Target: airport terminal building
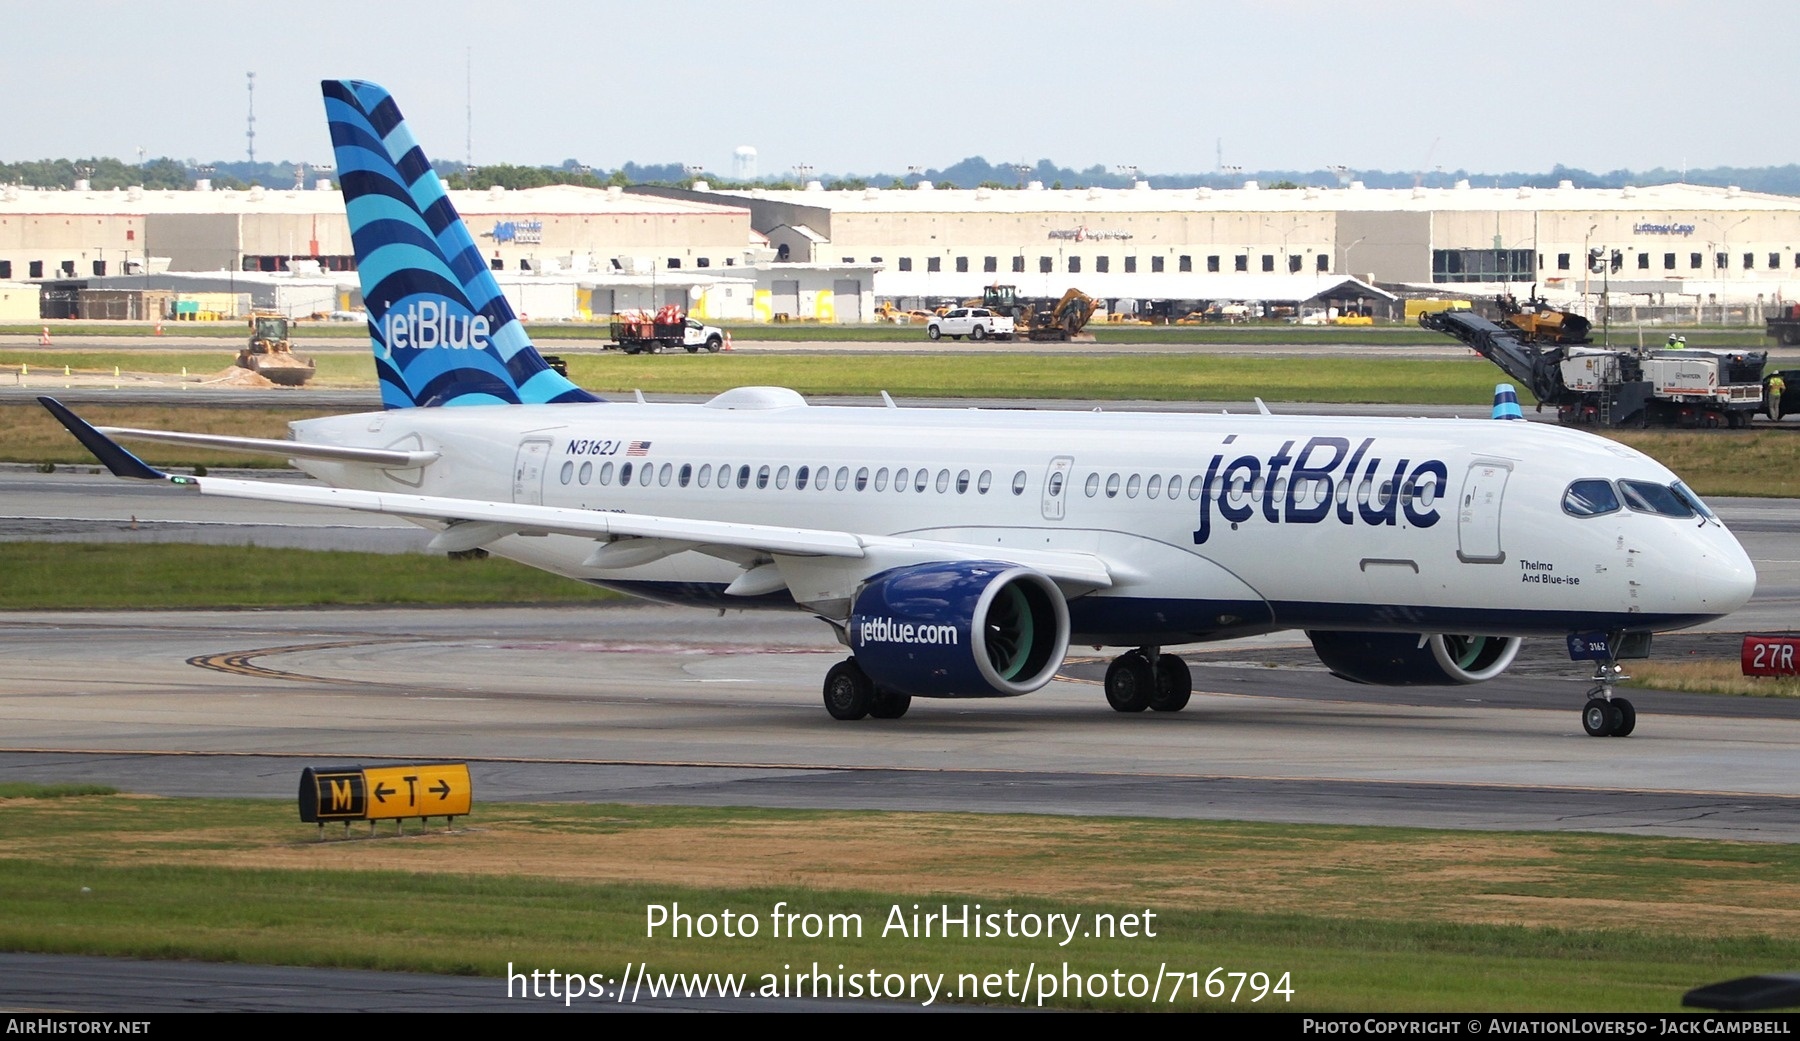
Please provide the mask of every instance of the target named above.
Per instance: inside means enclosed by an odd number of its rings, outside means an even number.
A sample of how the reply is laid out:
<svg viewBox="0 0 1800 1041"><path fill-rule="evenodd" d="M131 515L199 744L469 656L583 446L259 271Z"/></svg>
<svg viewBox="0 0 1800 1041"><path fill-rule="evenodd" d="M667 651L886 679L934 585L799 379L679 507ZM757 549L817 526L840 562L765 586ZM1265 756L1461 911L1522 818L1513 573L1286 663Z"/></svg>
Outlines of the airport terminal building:
<svg viewBox="0 0 1800 1041"><path fill-rule="evenodd" d="M1605 289L1613 301L1693 307L1800 299L1800 198L1684 184L1617 189L1452 187L1403 189L1315 188L1084 189L826 189L724 191L699 182L688 188L593 189L569 186L450 193L497 276L527 312L542 318L603 318L617 310L676 303L704 317L733 320L867 321L881 299L918 307L974 296L987 284L1014 284L1024 296L1056 296L1073 286L1127 313L1175 315L1210 302L1313 300L1354 278L1399 294L1479 296L1538 289L1555 300L1593 303ZM87 286L179 290L189 276L252 286L300 281L326 287L342 309L357 306L353 253L339 194L324 181L308 189L47 191L10 187L0 193L0 280L65 294Z"/></svg>

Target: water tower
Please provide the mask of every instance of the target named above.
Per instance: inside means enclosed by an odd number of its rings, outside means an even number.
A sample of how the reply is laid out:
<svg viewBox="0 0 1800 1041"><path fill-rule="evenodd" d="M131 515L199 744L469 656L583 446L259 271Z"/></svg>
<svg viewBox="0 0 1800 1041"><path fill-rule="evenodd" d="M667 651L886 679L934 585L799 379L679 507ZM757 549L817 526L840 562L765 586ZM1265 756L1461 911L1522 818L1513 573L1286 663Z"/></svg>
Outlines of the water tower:
<svg viewBox="0 0 1800 1041"><path fill-rule="evenodd" d="M744 145L735 149L733 155L732 175L734 180L743 181L754 181L757 177L757 151L753 146Z"/></svg>

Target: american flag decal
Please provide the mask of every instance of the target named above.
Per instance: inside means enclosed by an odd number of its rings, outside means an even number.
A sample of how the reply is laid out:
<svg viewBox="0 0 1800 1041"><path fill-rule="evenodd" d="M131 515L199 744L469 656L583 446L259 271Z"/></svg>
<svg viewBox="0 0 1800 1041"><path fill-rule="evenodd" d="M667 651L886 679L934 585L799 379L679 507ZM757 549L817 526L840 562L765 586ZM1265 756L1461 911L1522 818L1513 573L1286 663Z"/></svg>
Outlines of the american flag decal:
<svg viewBox="0 0 1800 1041"><path fill-rule="evenodd" d="M628 456L643 456L647 454L651 446L651 442L647 441L633 441L629 443L626 454Z"/></svg>

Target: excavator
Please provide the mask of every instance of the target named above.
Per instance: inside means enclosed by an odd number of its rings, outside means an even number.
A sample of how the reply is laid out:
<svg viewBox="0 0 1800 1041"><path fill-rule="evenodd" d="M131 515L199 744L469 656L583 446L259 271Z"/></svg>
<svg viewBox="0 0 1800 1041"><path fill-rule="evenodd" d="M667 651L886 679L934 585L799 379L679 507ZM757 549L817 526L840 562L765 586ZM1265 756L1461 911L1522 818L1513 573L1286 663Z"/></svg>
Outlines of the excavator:
<svg viewBox="0 0 1800 1041"><path fill-rule="evenodd" d="M1014 318L1017 338L1038 341L1093 342L1093 334L1082 332L1098 308L1100 302L1072 287L1058 299L1027 299L1018 296L1016 285L991 285L986 287L981 299L968 301L965 306L981 306Z"/></svg>

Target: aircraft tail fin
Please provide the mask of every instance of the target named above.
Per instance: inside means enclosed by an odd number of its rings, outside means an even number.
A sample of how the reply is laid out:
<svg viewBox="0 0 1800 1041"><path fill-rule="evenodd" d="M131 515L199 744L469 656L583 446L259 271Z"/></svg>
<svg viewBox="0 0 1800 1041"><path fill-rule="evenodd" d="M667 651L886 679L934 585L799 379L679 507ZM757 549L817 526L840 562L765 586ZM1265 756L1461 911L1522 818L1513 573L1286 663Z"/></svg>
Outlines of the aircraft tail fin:
<svg viewBox="0 0 1800 1041"><path fill-rule="evenodd" d="M393 100L384 88L362 80L325 80L322 87L340 183L349 221L384 407L519 403L588 402L600 400L552 370L533 346Z"/></svg>
<svg viewBox="0 0 1800 1041"><path fill-rule="evenodd" d="M1518 401L1515 387L1508 383L1499 383L1495 388L1491 418L1498 420L1523 420L1524 416Z"/></svg>

